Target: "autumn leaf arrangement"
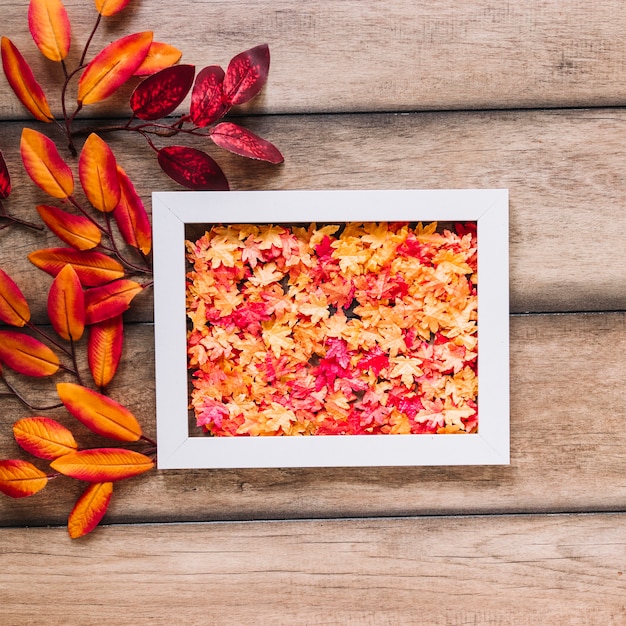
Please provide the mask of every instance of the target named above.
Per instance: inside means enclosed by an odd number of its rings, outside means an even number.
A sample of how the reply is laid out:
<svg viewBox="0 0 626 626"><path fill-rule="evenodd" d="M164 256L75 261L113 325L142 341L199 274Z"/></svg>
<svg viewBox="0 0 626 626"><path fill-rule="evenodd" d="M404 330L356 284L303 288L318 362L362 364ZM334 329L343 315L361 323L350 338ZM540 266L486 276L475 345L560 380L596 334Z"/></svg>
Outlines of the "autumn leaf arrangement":
<svg viewBox="0 0 626 626"><path fill-rule="evenodd" d="M215 225L198 239L188 239L187 309L191 327L188 339L188 362L193 381L192 400L197 425L210 436L262 436L444 434L478 432L477 341L477 242L475 221L453 225L390 223L308 225Z"/></svg>
<svg viewBox="0 0 626 626"><path fill-rule="evenodd" d="M62 207L45 203L36 207L43 223L64 246L37 250L28 255L32 264L53 277L47 296L47 311L51 327L32 322L30 307L19 286L4 269L0 269L0 375L5 390L0 395L16 398L38 415L17 420L12 430L16 443L26 452L50 463L48 472L28 460L14 459L0 461L0 491L13 498L31 496L43 489L51 479L64 475L89 483L69 515L68 528L71 538L83 537L99 524L109 505L115 481L136 476L154 467L157 443L144 435L136 416L106 393L122 357L124 332L123 315L137 295L152 285L151 229L147 211L133 183L102 136L106 133L130 133L143 137L161 169L177 183L194 190L228 190L229 182L217 162L205 151L183 145L161 145L176 137L203 137L219 147L244 157L280 164L284 158L276 147L238 124L223 119L234 106L248 102L258 94L267 80L270 58L267 44L254 47L233 57L226 70L216 65L200 69L179 63L182 53L171 45L155 41L151 31L134 33L118 39L91 55L95 34L103 20L121 12L130 0L95 0L95 25L79 55L76 67L68 67L72 36L69 18L61 0L31 0L28 9L28 26L35 44L48 61L60 64L63 78L60 88L60 114L54 116L48 98L24 56L7 36L0 40L4 74L19 101L38 122L49 124L67 146L68 160L63 158L54 140L35 129L24 127L19 145L23 165L31 180ZM128 83L135 85L130 98L130 118L124 124L104 126L86 134L79 114L86 108L107 99ZM116 447L80 448L71 430L55 419L39 413L63 408L95 434L118 443ZM40 225L20 218L7 208L12 190L9 168L0 152L0 230L9 226L45 229ZM47 380L60 372L65 378L55 384L59 402L49 406L36 406L19 387L28 377ZM78 349L85 348L91 381L87 384L79 367ZM190 93L190 112L172 115ZM76 157L81 193L77 189L71 159ZM81 147L77 140L87 134Z"/></svg>

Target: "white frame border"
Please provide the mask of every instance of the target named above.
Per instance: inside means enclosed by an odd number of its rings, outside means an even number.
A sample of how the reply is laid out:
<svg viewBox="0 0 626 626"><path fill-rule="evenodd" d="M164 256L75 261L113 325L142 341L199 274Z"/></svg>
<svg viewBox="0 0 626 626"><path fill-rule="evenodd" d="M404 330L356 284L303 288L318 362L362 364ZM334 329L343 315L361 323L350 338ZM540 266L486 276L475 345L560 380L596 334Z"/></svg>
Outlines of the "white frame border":
<svg viewBox="0 0 626 626"><path fill-rule="evenodd" d="M157 431L158 437L158 465L159 469L216 468L456 465L509 465L509 336L508 189L470 189L466 190L427 190L156 192L152 196L153 221ZM189 223L236 223L351 222L356 221L478 221L479 296L478 301L479 339L478 361L479 381L479 433L466 435L367 435L300 437L212 437L190 436L188 426L185 284L185 225Z"/></svg>

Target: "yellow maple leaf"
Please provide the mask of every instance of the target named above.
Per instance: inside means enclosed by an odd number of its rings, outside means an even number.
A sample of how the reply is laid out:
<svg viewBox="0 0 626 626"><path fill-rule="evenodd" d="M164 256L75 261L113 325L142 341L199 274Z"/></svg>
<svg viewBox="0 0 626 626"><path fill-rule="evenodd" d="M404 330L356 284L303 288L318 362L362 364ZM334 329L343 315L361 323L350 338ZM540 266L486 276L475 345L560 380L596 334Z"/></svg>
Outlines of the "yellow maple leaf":
<svg viewBox="0 0 626 626"><path fill-rule="evenodd" d="M220 236L212 239L210 248L206 251L205 258L210 262L213 269L217 268L221 264L227 267L234 267L241 259L241 249L238 241L233 241L231 237L225 236Z"/></svg>
<svg viewBox="0 0 626 626"><path fill-rule="evenodd" d="M294 349L295 345L292 335L292 327L275 321L270 320L262 323L262 335L265 345L271 349L274 355L278 358L281 354L281 350L289 351Z"/></svg>
<svg viewBox="0 0 626 626"><path fill-rule="evenodd" d="M260 228L260 232L255 237L255 241L259 243L259 248L262 250L267 250L274 246L278 248L282 248L282 242L281 235L286 231L283 227L272 225L265 225Z"/></svg>
<svg viewBox="0 0 626 626"><path fill-rule="evenodd" d="M278 282L283 278L284 274L277 269L276 263L270 262L255 267L253 275L247 281L258 287L266 286Z"/></svg>
<svg viewBox="0 0 626 626"><path fill-rule="evenodd" d="M424 373L420 366L421 366L421 360L413 357L398 356L390 358L390 370L389 374L390 378L400 378L403 384L408 388L413 387L416 378L418 378Z"/></svg>

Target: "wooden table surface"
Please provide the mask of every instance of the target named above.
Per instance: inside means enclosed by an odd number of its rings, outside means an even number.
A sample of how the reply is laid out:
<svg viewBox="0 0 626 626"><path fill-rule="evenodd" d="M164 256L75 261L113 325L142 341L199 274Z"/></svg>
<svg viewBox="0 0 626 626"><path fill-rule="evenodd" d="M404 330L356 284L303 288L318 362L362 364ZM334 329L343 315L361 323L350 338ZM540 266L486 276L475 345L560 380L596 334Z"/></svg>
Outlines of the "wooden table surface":
<svg viewBox="0 0 626 626"><path fill-rule="evenodd" d="M626 6L618 0L537 2L369 0L182 0L177 4L155 0L134 0L120 15L108 19L96 38L99 46L131 32L147 30L184 51L183 61L197 65L226 64L236 52L267 42L273 55L269 81L260 97L244 109L244 124L276 144L286 156L281 167L252 162L216 152L235 189L510 188L511 370L511 465L495 467L452 467L155 471L119 484L102 527L83 539L71 541L64 524L82 485L62 478L32 498L0 501L0 623L7 624L626 624L626 242ZM147 435L155 436L152 294L142 294L128 314L124 362L109 391L139 418ZM52 235L11 227L0 232L0 264L22 288L39 323L47 322L43 298L51 279L30 265L25 256L34 249L58 245ZM11 210L36 221L35 205L47 201L21 170L18 140L27 115L3 79L0 83L0 146L13 176ZM148 205L151 190L177 189L138 141L112 138L110 143ZM39 57L26 28L27 0L4 2L1 32L19 46L47 90L59 83L59 68ZM20 455L10 433L14 420L33 414L15 400L0 397L0 459ZM91 2L66 1L75 40L83 42L96 16ZM90 110L90 116L126 117L128 92ZM50 385L30 379L22 381L27 394L41 399Z"/></svg>

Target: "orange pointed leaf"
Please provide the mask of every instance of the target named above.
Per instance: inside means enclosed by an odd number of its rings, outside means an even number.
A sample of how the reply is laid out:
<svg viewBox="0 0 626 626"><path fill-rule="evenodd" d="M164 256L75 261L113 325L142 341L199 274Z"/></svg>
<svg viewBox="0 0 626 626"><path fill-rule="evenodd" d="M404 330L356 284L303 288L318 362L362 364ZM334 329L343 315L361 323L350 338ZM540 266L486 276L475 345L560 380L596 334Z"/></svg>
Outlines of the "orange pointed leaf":
<svg viewBox="0 0 626 626"><path fill-rule="evenodd" d="M123 326L122 315L117 316L90 326L87 350L89 367L95 384L101 388L106 387L113 378L116 372L121 358L123 343Z"/></svg>
<svg viewBox="0 0 626 626"><path fill-rule="evenodd" d="M77 274L72 265L68 264L56 275L49 291L47 305L49 319L58 335L68 341L78 341L83 335L85 324L85 300L83 290Z"/></svg>
<svg viewBox="0 0 626 626"><path fill-rule="evenodd" d="M93 251L80 251L69 248L53 248L38 250L28 255L29 260L37 267L55 277L67 263L71 264L78 275L81 283L84 287L98 286L123 277L124 270L121 264L105 254Z"/></svg>
<svg viewBox="0 0 626 626"><path fill-rule="evenodd" d="M42 189L51 196L64 199L72 194L74 187L73 175L71 170L61 157L53 141L41 133L25 127L22 132L20 147L21 154L24 166L31 179Z"/></svg>
<svg viewBox="0 0 626 626"><path fill-rule="evenodd" d="M129 4L130 0L95 0L95 5L97 10L101 15L106 17L114 15L122 10Z"/></svg>
<svg viewBox="0 0 626 626"><path fill-rule="evenodd" d="M120 202L113 213L114 218L125 242L129 245L139 250L145 255L149 254L152 242L150 221L142 201L131 181L123 169L118 165L117 171L121 190Z"/></svg>
<svg viewBox="0 0 626 626"><path fill-rule="evenodd" d="M113 42L103 49L87 66L79 79L78 90L78 105L87 105L96 103L105 99L111 95L129 79L141 64L147 55L152 41L153 32L142 32L129 35Z"/></svg>
<svg viewBox="0 0 626 626"><path fill-rule="evenodd" d="M46 345L30 336L14 331L0 330L0 361L10 368L23 375L35 377L42 377L52 375L58 370L60 364L57 356Z"/></svg>
<svg viewBox="0 0 626 626"><path fill-rule="evenodd" d="M154 468L154 462L148 457L140 453L131 450L118 448L97 448L74 452L58 458L51 463L51 468L60 473L76 479L91 482L106 482L120 480L138 475Z"/></svg>
<svg viewBox="0 0 626 626"><path fill-rule="evenodd" d="M36 44L44 56L53 61L60 61L66 58L69 50L71 37L70 24L65 8L60 0L30 0L28 15L29 30Z"/></svg>
<svg viewBox="0 0 626 626"><path fill-rule="evenodd" d="M28 452L39 458L53 460L77 449L77 444L71 432L65 427L55 420L50 418L37 416L18 420L13 426L14 437L19 445Z"/></svg>
<svg viewBox="0 0 626 626"><path fill-rule="evenodd" d="M0 463L0 492L14 498L18 498L30 496L36 493L45 487L48 481L47 475L32 464L26 461L20 460L2 460Z"/></svg>
<svg viewBox="0 0 626 626"><path fill-rule="evenodd" d="M128 309L132 300L143 288L140 284L128 279L121 279L102 286L93 288L88 290L85 295L86 324L92 324L116 317Z"/></svg>
<svg viewBox="0 0 626 626"><path fill-rule="evenodd" d="M99 524L107 510L113 491L113 482L97 482L90 484L78 499L68 518L68 531L71 538L76 539L89 533Z"/></svg>
<svg viewBox="0 0 626 626"><path fill-rule="evenodd" d="M138 440L142 434L141 426L130 411L109 397L74 383L58 383L57 388L58 395L68 411L92 431L98 434L115 440L132 442Z"/></svg>
<svg viewBox="0 0 626 626"><path fill-rule="evenodd" d="M78 250L89 250L94 248L101 242L101 232L97 225L85 216L71 214L56 207L45 205L38 205L37 210L44 223L59 239Z"/></svg>
<svg viewBox="0 0 626 626"><path fill-rule="evenodd" d="M120 186L118 180L116 159L108 144L96 134L92 132L85 142L79 158L79 177L84 191L90 203L98 210L104 212L112 212L116 207L120 198Z"/></svg>
<svg viewBox="0 0 626 626"><path fill-rule="evenodd" d="M36 119L45 122L53 121L53 116L43 89L36 80L30 67L15 45L6 37L2 37L0 47L4 72L11 87L20 101Z"/></svg>
<svg viewBox="0 0 626 626"><path fill-rule="evenodd" d="M182 56L182 52L178 49L166 43L152 41L148 53L140 66L135 71L135 76L145 76L153 74L177 63Z"/></svg>
<svg viewBox="0 0 626 626"><path fill-rule="evenodd" d="M13 326L22 327L30 320L30 312L28 304L17 284L0 268L0 321Z"/></svg>

